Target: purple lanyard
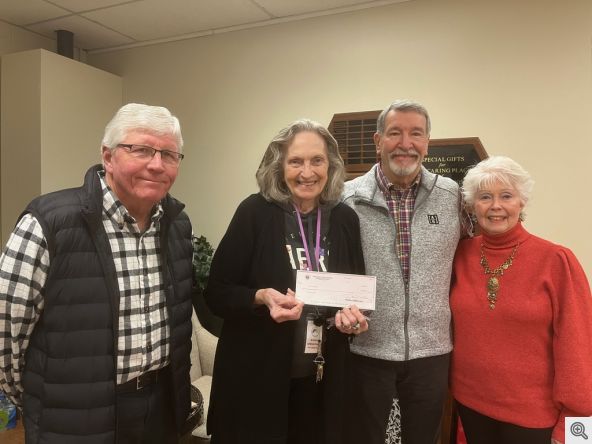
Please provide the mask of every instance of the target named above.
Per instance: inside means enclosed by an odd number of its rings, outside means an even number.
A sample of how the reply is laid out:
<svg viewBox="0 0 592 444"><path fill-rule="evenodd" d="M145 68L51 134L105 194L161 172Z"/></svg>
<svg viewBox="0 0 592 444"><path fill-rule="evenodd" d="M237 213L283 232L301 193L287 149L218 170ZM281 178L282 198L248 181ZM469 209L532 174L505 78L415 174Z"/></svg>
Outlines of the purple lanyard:
<svg viewBox="0 0 592 444"><path fill-rule="evenodd" d="M295 209L299 225L301 238L303 243L304 248L307 260L307 270L311 270L312 263L310 257L307 240L305 236L302 222L299 210L294 203L293 205ZM315 258L317 269L317 271L320 271L320 238L321 216L321 211L319 206L317 212L316 242L315 251Z"/></svg>

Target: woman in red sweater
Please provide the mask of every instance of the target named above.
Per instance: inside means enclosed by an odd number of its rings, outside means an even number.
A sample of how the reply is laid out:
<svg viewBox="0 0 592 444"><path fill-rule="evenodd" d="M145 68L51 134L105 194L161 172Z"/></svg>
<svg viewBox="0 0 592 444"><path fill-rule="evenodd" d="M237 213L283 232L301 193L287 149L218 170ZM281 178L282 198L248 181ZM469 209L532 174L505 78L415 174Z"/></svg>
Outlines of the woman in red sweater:
<svg viewBox="0 0 592 444"><path fill-rule="evenodd" d="M514 161L506 157L494 156L481 162L467 173L463 183L463 194L468 209L480 227L482 235L460 242L455 258L451 293L454 339L451 374L452 390L469 444L518 444L564 442L565 416L592 416L592 298L588 281L579 262L570 250L530 234L522 225L523 214L533 183L528 173Z"/></svg>

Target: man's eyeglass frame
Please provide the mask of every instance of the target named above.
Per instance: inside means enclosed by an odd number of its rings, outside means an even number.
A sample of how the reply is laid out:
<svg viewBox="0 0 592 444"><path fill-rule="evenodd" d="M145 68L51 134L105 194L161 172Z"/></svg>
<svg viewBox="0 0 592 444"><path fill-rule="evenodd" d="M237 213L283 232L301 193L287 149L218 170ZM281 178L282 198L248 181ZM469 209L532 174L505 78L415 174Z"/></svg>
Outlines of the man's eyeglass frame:
<svg viewBox="0 0 592 444"><path fill-rule="evenodd" d="M140 147L144 149L148 149L152 150L152 154L149 158L153 159L157 152L160 153L162 161L167 162L163 159L162 154L164 153L172 156L171 159L177 158L175 165L179 165L185 156L184 154L169 150L163 149L158 149L147 145L137 144L117 144L116 148L117 147L122 147L127 149L130 154L133 154L132 147Z"/></svg>

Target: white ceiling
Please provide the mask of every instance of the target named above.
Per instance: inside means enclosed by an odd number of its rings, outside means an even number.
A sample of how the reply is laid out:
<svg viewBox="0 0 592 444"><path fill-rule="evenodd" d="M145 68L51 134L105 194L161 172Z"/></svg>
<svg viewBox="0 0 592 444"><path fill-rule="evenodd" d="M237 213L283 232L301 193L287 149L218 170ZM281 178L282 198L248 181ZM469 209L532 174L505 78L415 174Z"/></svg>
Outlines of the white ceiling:
<svg viewBox="0 0 592 444"><path fill-rule="evenodd" d="M151 44L200 36L287 21L298 20L323 15L335 14L410 0L382 0L378 1L358 0L0 0L0 20L54 40L56 30L68 30L74 34L74 46L90 52L101 52L118 48Z"/></svg>

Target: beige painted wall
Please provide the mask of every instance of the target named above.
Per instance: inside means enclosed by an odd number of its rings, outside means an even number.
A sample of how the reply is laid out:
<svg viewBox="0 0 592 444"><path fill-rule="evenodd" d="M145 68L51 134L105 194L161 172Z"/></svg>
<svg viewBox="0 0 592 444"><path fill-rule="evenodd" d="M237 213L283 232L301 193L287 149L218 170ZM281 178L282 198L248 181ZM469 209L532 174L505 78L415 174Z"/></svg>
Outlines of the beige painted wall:
<svg viewBox="0 0 592 444"><path fill-rule="evenodd" d="M0 21L0 65L2 60L1 57L8 54L31 49L42 48L49 50L54 50L56 45L52 40L24 30L15 26ZM0 205L0 221L1 219L4 205ZM17 202L8 202L7 204L9 207L17 204ZM2 235L1 226L0 227L0 238L5 239ZM15 120L16 115L12 115L11 120ZM33 180L37 181L40 179L36 178ZM0 194L2 189L0 184ZM29 73L24 75L31 75ZM27 99L25 96L23 100Z"/></svg>
<svg viewBox="0 0 592 444"><path fill-rule="evenodd" d="M11 53L40 48L48 50L55 50L56 46L56 42L52 40L22 29L4 22L0 21L0 56Z"/></svg>
<svg viewBox="0 0 592 444"><path fill-rule="evenodd" d="M3 244L7 241L16 219L31 199L39 195L64 188L80 186L85 171L92 165L100 162L100 144L106 124L121 105L122 97L122 79L115 75L64 57L42 49L37 49L2 56L1 133L1 188Z"/></svg>
<svg viewBox="0 0 592 444"><path fill-rule="evenodd" d="M392 99L406 97L422 101L433 114L433 138L479 136L490 154L506 154L516 159L531 172L537 182L530 207L527 226L532 232L568 246L576 252L590 277L592 270L592 248L588 233L592 216L588 194L592 149L592 72L591 59L592 3L588 0L497 0L418 0L340 15L234 32L178 42L89 56L88 62L124 77L124 101L140 101L168 106L180 117L184 130L187 157L173 192L186 203L195 231L218 243L239 201L256 190L254 174L267 143L278 130L296 118L307 116L327 124L334 113L384 108Z"/></svg>
<svg viewBox="0 0 592 444"><path fill-rule="evenodd" d="M0 100L0 135L0 189L2 241L3 247L11 232L17 217L24 208L24 204L39 193L41 186L41 132L30 123L40 120L39 78L41 70L41 58L30 52L21 52L2 57Z"/></svg>
<svg viewBox="0 0 592 444"><path fill-rule="evenodd" d="M42 66L41 89L41 131L42 151L41 194L69 187L82 185L84 172L92 165L101 162L100 149L105 126L122 104L122 79L118 76L47 51L41 51Z"/></svg>

